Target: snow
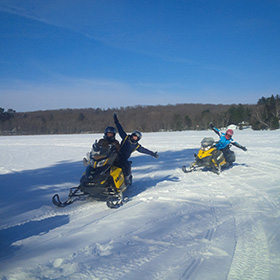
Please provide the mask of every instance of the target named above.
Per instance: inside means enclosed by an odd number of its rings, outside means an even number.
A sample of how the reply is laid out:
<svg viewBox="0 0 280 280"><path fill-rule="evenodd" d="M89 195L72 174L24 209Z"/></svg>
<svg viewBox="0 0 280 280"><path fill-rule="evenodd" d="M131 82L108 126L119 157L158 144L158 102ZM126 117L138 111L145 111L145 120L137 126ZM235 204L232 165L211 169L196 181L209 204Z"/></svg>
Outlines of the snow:
<svg viewBox="0 0 280 280"><path fill-rule="evenodd" d="M0 208L0 280L27 279L137 279L229 279L280 279L280 176L279 172L280 158L279 145L280 131L267 131L235 130L234 139L248 148L248 152L232 147L236 154L236 161L233 167L218 175L204 170L186 174L181 171L181 166L193 162L193 154L198 151L202 139L207 136L218 137L211 131L201 131L144 133L141 142L143 146L154 151L158 151L160 156L157 160L152 157L135 152L131 158L133 162L133 185L125 192L129 200L119 209L109 209L104 202L96 201L91 198L85 201L77 201L65 208L58 208L52 204L51 197L57 192L64 201L70 188L77 185L84 170L82 160L95 140L100 138L102 134L88 135L19 136L7 137L0 137L0 185L1 189Z"/></svg>

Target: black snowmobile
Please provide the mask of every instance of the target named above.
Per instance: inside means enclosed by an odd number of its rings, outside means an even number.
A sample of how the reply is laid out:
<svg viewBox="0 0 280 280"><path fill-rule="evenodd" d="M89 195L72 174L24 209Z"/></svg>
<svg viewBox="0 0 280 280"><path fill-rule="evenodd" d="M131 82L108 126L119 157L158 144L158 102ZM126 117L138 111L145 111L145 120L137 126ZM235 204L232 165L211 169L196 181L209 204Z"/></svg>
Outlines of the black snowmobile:
<svg viewBox="0 0 280 280"><path fill-rule="evenodd" d="M79 198L89 196L106 201L108 207L113 208L119 207L123 202L123 193L127 187L125 183L124 176L122 169L114 164L117 154L116 150L111 148L98 147L88 154L88 158L83 160L87 166L86 170L80 180L80 186L71 188L68 197L68 198L65 202L61 202L58 194L53 195L52 202L59 207L64 207L70 204Z"/></svg>
<svg viewBox="0 0 280 280"><path fill-rule="evenodd" d="M195 156L195 160L189 167L183 166L182 169L185 173L191 172L202 168L210 169L212 171L217 174L220 174L222 169L223 169L232 165L232 164L235 160L235 156L234 152L229 149L230 147L228 146L225 152L227 153L227 160L226 162L225 157L223 151L217 149L215 146L216 143L212 137L205 137L201 142L201 147L198 153L198 154L193 155Z"/></svg>

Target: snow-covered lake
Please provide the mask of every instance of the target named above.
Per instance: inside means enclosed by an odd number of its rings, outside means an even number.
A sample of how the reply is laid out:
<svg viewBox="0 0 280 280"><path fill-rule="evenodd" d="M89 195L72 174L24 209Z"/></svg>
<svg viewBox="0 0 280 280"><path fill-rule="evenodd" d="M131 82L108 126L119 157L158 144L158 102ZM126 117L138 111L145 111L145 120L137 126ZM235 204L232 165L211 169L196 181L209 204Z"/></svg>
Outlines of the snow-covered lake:
<svg viewBox="0 0 280 280"><path fill-rule="evenodd" d="M248 148L248 152L232 147L236 154L236 161L233 167L217 175L210 172L200 171L186 174L181 171L181 166L193 162L193 153L198 151L202 138L209 135L218 140L213 131L144 133L141 144L148 149L159 152L159 159L135 152L132 157L133 185L125 192L130 200L118 209L109 209L105 203L89 199L85 201L77 201L65 208L56 208L51 201L51 197L57 192L65 200L70 187L77 186L84 169L82 159L90 149L93 142L102 134L88 135L18 136L0 138L0 274L1 280L64 279L76 280L91 279L142 279L195 279L199 280L240 279L280 279L280 131L235 131L234 139Z"/></svg>

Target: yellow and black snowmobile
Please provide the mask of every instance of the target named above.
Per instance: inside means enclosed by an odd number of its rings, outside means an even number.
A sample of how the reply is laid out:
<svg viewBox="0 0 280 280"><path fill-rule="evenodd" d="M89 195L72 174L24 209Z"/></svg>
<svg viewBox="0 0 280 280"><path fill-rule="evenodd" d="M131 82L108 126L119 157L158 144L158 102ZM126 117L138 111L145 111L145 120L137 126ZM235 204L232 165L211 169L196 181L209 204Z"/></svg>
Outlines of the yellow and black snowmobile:
<svg viewBox="0 0 280 280"><path fill-rule="evenodd" d="M199 168L204 168L209 169L215 173L220 174L222 168L228 165L228 164L225 159L223 152L215 147L215 142L213 138L211 137L205 137L201 142L201 147L198 153L198 154L193 155L195 156L195 160L189 167L183 166L182 169L185 173L190 172L191 172L198 169ZM229 152L233 153L232 157L235 157L233 150Z"/></svg>
<svg viewBox="0 0 280 280"><path fill-rule="evenodd" d="M70 192L68 198L65 202L61 202L58 194L55 194L52 199L52 201L56 206L61 207L67 206L73 202L77 199L82 197L89 196L102 200L106 201L108 207L112 208L116 208L120 206L123 202L123 193L127 188L125 183L123 171L120 167L115 166L115 160L117 156L117 152L113 149L109 148L99 147L97 150L93 151L88 154L88 159L85 160L87 166L86 170L80 180L80 184L78 187L70 188Z"/></svg>

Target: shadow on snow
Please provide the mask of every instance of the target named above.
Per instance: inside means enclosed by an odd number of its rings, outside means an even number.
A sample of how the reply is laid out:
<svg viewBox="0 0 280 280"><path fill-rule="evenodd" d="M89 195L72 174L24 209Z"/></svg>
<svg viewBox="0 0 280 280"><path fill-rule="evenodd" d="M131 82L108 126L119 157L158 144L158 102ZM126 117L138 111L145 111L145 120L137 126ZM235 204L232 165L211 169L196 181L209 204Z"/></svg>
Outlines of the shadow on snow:
<svg viewBox="0 0 280 280"><path fill-rule="evenodd" d="M69 223L69 219L68 215L61 215L63 216L58 216L47 218L43 220L37 221L30 221L22 225L17 225L6 229L0 230L0 260L2 259L11 257L13 254L21 248L21 245L17 245L13 244L14 242L28 238L33 236L45 234L51 230L55 228L59 227L65 224Z"/></svg>
<svg viewBox="0 0 280 280"><path fill-rule="evenodd" d="M78 180L82 174L84 168L81 162L61 162L57 164L46 168L42 168L34 170L28 170L1 175L0 176L1 195L0 198L0 221L4 222L8 218L14 217L29 211L35 210L43 206L54 206L51 202L51 197L57 190L61 190L61 184L65 185L66 181L70 185L77 184ZM3 225L1 222L2 229L0 232L0 260L12 256L14 252L20 249L21 245L13 245L14 242L45 233L53 229L69 223L69 215L60 215L53 217L49 217L39 221L29 221L22 224L16 225L3 229ZM67 186L65 191L68 193Z"/></svg>
<svg viewBox="0 0 280 280"><path fill-rule="evenodd" d="M140 179L134 180L132 186L128 189L127 194L129 197L134 197L148 189L155 186L159 183L164 181L177 182L181 180L178 177L174 175L176 170L181 170L183 164L189 164L194 161L194 153L198 151L198 149L184 149L186 150L174 151L168 151L159 153L159 157L157 160L150 157L146 155L141 155L132 158L132 175L148 175ZM174 171L169 174L165 175L157 175L157 171Z"/></svg>

